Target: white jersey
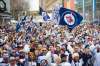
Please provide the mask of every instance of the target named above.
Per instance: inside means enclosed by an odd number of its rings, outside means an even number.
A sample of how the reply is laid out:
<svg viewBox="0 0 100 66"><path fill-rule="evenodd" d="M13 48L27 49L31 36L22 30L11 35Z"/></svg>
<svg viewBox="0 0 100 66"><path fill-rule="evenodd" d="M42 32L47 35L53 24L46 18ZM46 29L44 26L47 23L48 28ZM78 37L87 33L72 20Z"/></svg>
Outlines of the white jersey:
<svg viewBox="0 0 100 66"><path fill-rule="evenodd" d="M100 66L100 52L95 54L95 59L94 66Z"/></svg>
<svg viewBox="0 0 100 66"><path fill-rule="evenodd" d="M73 61L72 60L71 66L82 66L83 62L83 60L81 58L78 63L77 61L76 63Z"/></svg>
<svg viewBox="0 0 100 66"><path fill-rule="evenodd" d="M71 64L67 62L63 62L62 64L61 62L61 66L71 66Z"/></svg>

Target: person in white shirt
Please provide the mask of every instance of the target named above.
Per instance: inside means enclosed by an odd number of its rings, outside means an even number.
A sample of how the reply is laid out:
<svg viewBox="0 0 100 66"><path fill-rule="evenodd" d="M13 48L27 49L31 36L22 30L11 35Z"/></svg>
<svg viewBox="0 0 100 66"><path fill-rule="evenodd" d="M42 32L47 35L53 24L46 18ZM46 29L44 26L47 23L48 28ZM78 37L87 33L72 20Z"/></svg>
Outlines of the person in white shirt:
<svg viewBox="0 0 100 66"><path fill-rule="evenodd" d="M79 59L79 54L78 53L74 53L72 56L72 59L71 66L82 66L83 62L82 59Z"/></svg>
<svg viewBox="0 0 100 66"><path fill-rule="evenodd" d="M17 66L15 57L10 57L10 61L9 66Z"/></svg>
<svg viewBox="0 0 100 66"><path fill-rule="evenodd" d="M95 66L100 66L100 45L98 45L97 48L97 54L96 52L94 58L95 56L94 65Z"/></svg>
<svg viewBox="0 0 100 66"><path fill-rule="evenodd" d="M61 66L71 66L71 65L68 61L68 59L67 61L68 56L64 54L62 54L61 57L61 63L62 61Z"/></svg>

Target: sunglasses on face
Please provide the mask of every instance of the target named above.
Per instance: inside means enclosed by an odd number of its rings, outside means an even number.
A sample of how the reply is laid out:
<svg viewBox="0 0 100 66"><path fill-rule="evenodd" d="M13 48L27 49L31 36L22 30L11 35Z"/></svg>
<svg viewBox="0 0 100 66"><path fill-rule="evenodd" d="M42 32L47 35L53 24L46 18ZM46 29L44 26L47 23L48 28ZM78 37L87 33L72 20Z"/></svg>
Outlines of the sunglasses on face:
<svg viewBox="0 0 100 66"><path fill-rule="evenodd" d="M43 50L41 51L45 51L47 50Z"/></svg>

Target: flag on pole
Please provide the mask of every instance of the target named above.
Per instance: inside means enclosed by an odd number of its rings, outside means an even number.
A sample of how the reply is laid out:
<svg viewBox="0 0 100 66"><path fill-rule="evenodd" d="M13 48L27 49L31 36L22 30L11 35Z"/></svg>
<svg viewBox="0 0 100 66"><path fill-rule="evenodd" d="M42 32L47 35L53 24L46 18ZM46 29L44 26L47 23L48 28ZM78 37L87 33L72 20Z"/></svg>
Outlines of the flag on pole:
<svg viewBox="0 0 100 66"><path fill-rule="evenodd" d="M16 32L19 32L21 27L20 23L17 23L16 26Z"/></svg>
<svg viewBox="0 0 100 66"><path fill-rule="evenodd" d="M50 17L47 12L42 12L43 20L45 21L49 21L47 20L51 18Z"/></svg>
<svg viewBox="0 0 100 66"><path fill-rule="evenodd" d="M53 10L52 13L52 21L58 24L59 22L59 11L62 6L63 5L56 5Z"/></svg>
<svg viewBox="0 0 100 66"><path fill-rule="evenodd" d="M40 6L39 15L42 15L42 12L44 12L43 8L41 7Z"/></svg>
<svg viewBox="0 0 100 66"><path fill-rule="evenodd" d="M59 25L67 25L70 30L71 28L71 30L75 27L80 24L83 18L81 15L76 12L72 10L68 9L61 7L63 8L60 8L59 12L60 16Z"/></svg>
<svg viewBox="0 0 100 66"><path fill-rule="evenodd" d="M41 6L40 9L39 13L43 18L44 21L49 21L47 20L51 18L50 17L46 11L45 12Z"/></svg>

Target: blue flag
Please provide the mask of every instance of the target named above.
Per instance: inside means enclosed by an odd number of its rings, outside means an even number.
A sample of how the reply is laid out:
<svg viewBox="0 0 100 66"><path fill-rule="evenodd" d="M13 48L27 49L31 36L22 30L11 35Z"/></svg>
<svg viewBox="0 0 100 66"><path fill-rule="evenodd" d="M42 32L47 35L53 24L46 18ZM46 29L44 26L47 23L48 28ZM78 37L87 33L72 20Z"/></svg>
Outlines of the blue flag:
<svg viewBox="0 0 100 66"><path fill-rule="evenodd" d="M27 31L27 32L31 32L32 31L32 27L28 26Z"/></svg>
<svg viewBox="0 0 100 66"><path fill-rule="evenodd" d="M52 21L56 23L57 25L59 23L60 15L59 16L59 11L62 6L62 5L59 4L59 5L54 6L53 10L52 11Z"/></svg>
<svg viewBox="0 0 100 66"><path fill-rule="evenodd" d="M41 7L40 6L39 15L42 15L42 12L44 12L43 8Z"/></svg>
<svg viewBox="0 0 100 66"><path fill-rule="evenodd" d="M21 21L20 25L25 25L25 23L27 16L24 16Z"/></svg>
<svg viewBox="0 0 100 66"><path fill-rule="evenodd" d="M42 13L43 19L44 21L48 21L49 18L50 20L50 16L46 13L48 12L44 12Z"/></svg>
<svg viewBox="0 0 100 66"><path fill-rule="evenodd" d="M76 12L72 10L61 7L59 11L60 16L59 25L67 25L70 30L71 30L75 27L80 24L83 19L83 17L79 14Z"/></svg>
<svg viewBox="0 0 100 66"><path fill-rule="evenodd" d="M50 20L50 16L47 14L48 13L44 11L42 7L40 7L39 15L42 15L44 21L48 21L49 18Z"/></svg>
<svg viewBox="0 0 100 66"><path fill-rule="evenodd" d="M16 32L19 32L21 27L20 23L17 23L16 26Z"/></svg>

